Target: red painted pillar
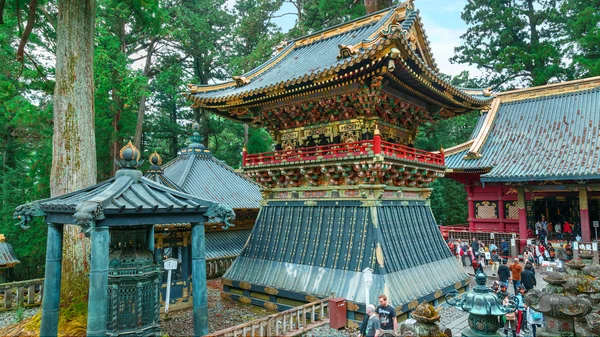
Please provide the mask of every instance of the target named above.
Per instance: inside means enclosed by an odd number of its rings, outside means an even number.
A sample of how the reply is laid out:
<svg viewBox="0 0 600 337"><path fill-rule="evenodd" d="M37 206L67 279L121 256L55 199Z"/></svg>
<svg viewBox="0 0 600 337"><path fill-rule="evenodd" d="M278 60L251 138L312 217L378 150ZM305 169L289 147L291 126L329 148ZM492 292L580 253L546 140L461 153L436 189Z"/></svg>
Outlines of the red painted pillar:
<svg viewBox="0 0 600 337"><path fill-rule="evenodd" d="M475 223L474 225L475 215L474 202L473 197L474 195L472 186L467 186L468 198L467 197L468 203L468 213L469 231L474 231L475 229Z"/></svg>
<svg viewBox="0 0 600 337"><path fill-rule="evenodd" d="M499 226L497 230L500 232L505 232L505 222L504 224L505 216L505 212L502 188L501 186L497 188L499 189L498 196L498 210Z"/></svg>
<svg viewBox="0 0 600 337"><path fill-rule="evenodd" d="M374 154L378 155L381 154L381 139L380 132L377 126L376 126L374 131L373 144L373 150Z"/></svg>
<svg viewBox="0 0 600 337"><path fill-rule="evenodd" d="M583 242L590 242L591 240L590 218L589 217L588 203L587 186L579 186L579 195L580 217L581 233Z"/></svg>
<svg viewBox="0 0 600 337"><path fill-rule="evenodd" d="M245 146L243 147L242 156L242 165L243 167L246 166L247 156L247 150Z"/></svg>
<svg viewBox="0 0 600 337"><path fill-rule="evenodd" d="M526 245L527 239L527 215L525 203L525 191L523 187L518 187L517 191L518 199L519 226L519 250Z"/></svg>

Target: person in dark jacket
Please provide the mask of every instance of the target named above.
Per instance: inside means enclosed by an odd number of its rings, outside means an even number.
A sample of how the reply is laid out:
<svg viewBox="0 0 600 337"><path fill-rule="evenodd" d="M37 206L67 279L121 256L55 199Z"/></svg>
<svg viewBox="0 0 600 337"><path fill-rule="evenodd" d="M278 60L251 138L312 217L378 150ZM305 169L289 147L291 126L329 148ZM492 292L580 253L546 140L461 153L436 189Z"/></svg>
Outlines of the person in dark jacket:
<svg viewBox="0 0 600 337"><path fill-rule="evenodd" d="M510 270L507 265L507 259L503 259L502 261L502 265L498 268L498 277L500 282L507 285L510 277Z"/></svg>
<svg viewBox="0 0 600 337"><path fill-rule="evenodd" d="M472 241L471 246L473 250L473 252L476 258L478 257L479 253L479 247L480 247L479 243L476 238L473 238Z"/></svg>
<svg viewBox="0 0 600 337"><path fill-rule="evenodd" d="M532 289L537 285L536 278L534 272L532 272L533 267L531 263L527 263L524 270L521 273L521 284L525 287L526 291L528 291Z"/></svg>

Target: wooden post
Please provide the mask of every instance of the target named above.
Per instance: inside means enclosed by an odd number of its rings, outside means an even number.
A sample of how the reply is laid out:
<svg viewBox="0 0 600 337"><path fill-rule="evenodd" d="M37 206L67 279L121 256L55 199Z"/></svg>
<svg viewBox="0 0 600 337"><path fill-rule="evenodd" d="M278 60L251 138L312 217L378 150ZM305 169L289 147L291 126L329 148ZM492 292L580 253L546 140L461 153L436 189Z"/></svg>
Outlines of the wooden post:
<svg viewBox="0 0 600 337"><path fill-rule="evenodd" d="M28 287L28 291L27 304L31 305L35 303L35 285L31 285Z"/></svg>
<svg viewBox="0 0 600 337"><path fill-rule="evenodd" d="M525 192L524 187L521 186L517 188L518 203L519 223L519 235L520 239L519 246L519 250L526 245L527 239L527 216L525 202Z"/></svg>
<svg viewBox="0 0 600 337"><path fill-rule="evenodd" d="M191 239L192 261L192 280L193 302L193 310L194 336L203 336L208 334L208 315L206 275L205 235L204 226L205 218L201 216L201 220L197 223L192 223Z"/></svg>
<svg viewBox="0 0 600 337"><path fill-rule="evenodd" d="M374 131L373 144L373 151L375 155L377 155L381 154L381 139L380 132L377 126L377 124Z"/></svg>
<svg viewBox="0 0 600 337"><path fill-rule="evenodd" d="M242 166L245 167L247 163L247 150L246 146L244 146L242 152Z"/></svg>
<svg viewBox="0 0 600 337"><path fill-rule="evenodd" d="M468 203L468 213L469 231L474 231L475 229L474 221L475 217L475 209L473 197L474 195L472 186L468 186L466 187L468 194L468 199L467 197Z"/></svg>
<svg viewBox="0 0 600 337"><path fill-rule="evenodd" d="M504 222L505 218L505 210L503 196L503 190L502 186L498 186L498 210L499 226L498 231L501 232L505 232L506 227Z"/></svg>
<svg viewBox="0 0 600 337"><path fill-rule="evenodd" d="M105 336L107 325L108 293L109 244L110 240L108 227L102 226L98 227L93 224L91 230L91 259L89 279L89 293L88 306L87 329L87 336Z"/></svg>
<svg viewBox="0 0 600 337"><path fill-rule="evenodd" d="M579 186L579 196L580 216L581 234L583 242L592 242L591 237L590 220L588 206L588 199L587 188L584 184L584 186Z"/></svg>
<svg viewBox="0 0 600 337"><path fill-rule="evenodd" d="M48 229L45 276L44 283L44 289L42 305L42 315L40 329L40 336L56 336L58 332L59 310L60 298L63 242L63 225L55 224L49 224ZM5 300L9 297L10 290L6 289Z"/></svg>

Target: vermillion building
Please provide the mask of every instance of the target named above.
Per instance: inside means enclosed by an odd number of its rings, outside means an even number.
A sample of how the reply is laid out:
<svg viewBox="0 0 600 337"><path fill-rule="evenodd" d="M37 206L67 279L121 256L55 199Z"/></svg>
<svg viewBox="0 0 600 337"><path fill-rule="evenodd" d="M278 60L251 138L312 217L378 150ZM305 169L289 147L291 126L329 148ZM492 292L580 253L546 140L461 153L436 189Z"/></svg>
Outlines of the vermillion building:
<svg viewBox="0 0 600 337"><path fill-rule="evenodd" d="M600 141L600 77L498 93L489 110L481 116L470 140L460 145L446 150L446 175L464 184L468 195L468 214L469 231L504 232L517 233L522 246L527 237L527 230L543 217L554 226L564 221L580 226L580 233L585 243L597 238L594 222L600 220L600 161L599 157Z"/></svg>

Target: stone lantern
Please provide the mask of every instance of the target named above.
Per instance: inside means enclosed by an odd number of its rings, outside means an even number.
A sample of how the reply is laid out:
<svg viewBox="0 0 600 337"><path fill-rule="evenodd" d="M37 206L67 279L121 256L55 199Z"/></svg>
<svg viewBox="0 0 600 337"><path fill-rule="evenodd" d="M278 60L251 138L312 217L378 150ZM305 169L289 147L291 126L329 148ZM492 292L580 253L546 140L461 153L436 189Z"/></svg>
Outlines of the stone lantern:
<svg viewBox="0 0 600 337"><path fill-rule="evenodd" d="M108 294L109 302L108 309L107 336L160 336L160 331L160 294L162 267L154 262L153 252L149 250L148 234L153 232L149 229L112 229L111 234L109 260L108 287Z"/></svg>
<svg viewBox="0 0 600 337"><path fill-rule="evenodd" d="M563 295L567 281L562 274L554 272L543 279L549 284L544 292L538 289L530 290L525 296L525 303L536 311L543 313L547 323L545 327L537 330L537 336L542 337L567 336L577 336L575 333L575 317L583 317L591 312L592 304L588 296L581 296Z"/></svg>
<svg viewBox="0 0 600 337"><path fill-rule="evenodd" d="M475 279L477 284L472 291L466 294L459 301L455 298L458 294L456 291L445 296L448 304L457 307L458 309L469 313L468 324L470 326L462 331L462 337L485 336L502 336L498 333L499 325L499 316L503 316L507 313L515 311L516 307L515 301L511 300L508 306L504 306L498 295L485 285L487 278L481 267L477 272Z"/></svg>

